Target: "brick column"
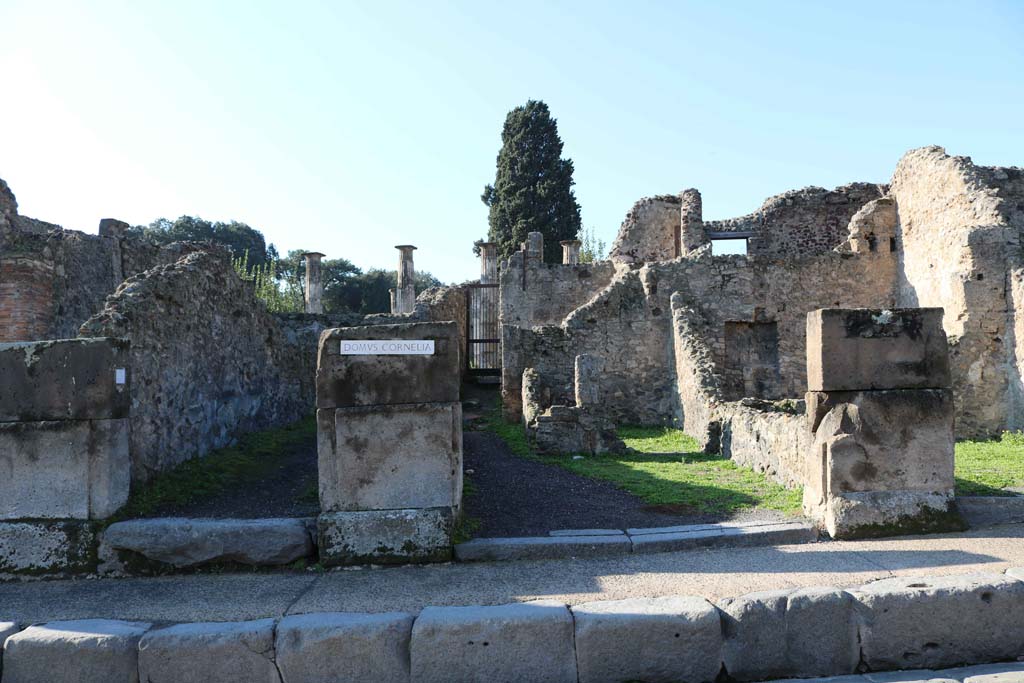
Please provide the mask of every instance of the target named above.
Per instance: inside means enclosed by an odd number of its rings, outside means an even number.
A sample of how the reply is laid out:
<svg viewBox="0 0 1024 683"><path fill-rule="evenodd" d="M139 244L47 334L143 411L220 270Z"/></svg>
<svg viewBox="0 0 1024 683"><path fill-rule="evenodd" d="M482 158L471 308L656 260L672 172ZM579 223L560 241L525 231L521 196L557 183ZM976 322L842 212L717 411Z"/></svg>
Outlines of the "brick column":
<svg viewBox="0 0 1024 683"><path fill-rule="evenodd" d="M322 298L323 292L323 286L321 266L321 260L324 254L317 252L304 253L306 269L305 278L305 312L311 314L323 314Z"/></svg>

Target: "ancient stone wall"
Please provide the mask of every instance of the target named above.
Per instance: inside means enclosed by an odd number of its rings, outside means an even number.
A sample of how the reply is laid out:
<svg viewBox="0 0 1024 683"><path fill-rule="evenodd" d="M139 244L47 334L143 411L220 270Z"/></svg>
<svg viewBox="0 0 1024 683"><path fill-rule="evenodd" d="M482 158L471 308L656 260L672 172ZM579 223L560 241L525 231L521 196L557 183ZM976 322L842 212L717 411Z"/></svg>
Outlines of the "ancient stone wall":
<svg viewBox="0 0 1024 683"><path fill-rule="evenodd" d="M796 398L806 391L805 344L805 313L816 308L832 306L857 307L893 304L896 259L885 253L858 256L830 253L783 262L767 258L702 256L670 262L655 263L620 273L609 287L572 313L556 328L503 330L503 392L508 416L517 416L522 369L533 366L558 397L570 395L573 360L579 354L592 354L604 360L603 402L610 407L612 419L619 424L668 424L676 414L678 404L676 380L667 369L674 366L670 298L677 291L682 301L700 315L695 330L706 342L724 393L724 377L743 368L730 368L729 359L744 356L731 353L726 335L727 322L772 322L777 329L777 380L770 383L768 394L757 398ZM751 386L757 386L758 377L751 377Z"/></svg>
<svg viewBox="0 0 1024 683"><path fill-rule="evenodd" d="M286 341L276 321L255 298L251 285L237 278L226 251L217 251L191 253L173 264L160 266L125 281L107 301L105 308L82 325L80 335L123 337L131 341L131 365L134 370L131 447L133 480L142 481L185 460L230 443L237 434L286 424L312 411L312 395L304 390L302 357Z"/></svg>
<svg viewBox="0 0 1024 683"><path fill-rule="evenodd" d="M736 218L704 222L705 232L734 233L755 233L748 240L748 255L788 258L830 251L845 241L850 220L864 204L885 195L886 186L867 183L853 183L830 190L814 187L793 190L768 198L756 212Z"/></svg>
<svg viewBox="0 0 1024 683"><path fill-rule="evenodd" d="M639 263L674 259L680 255L681 201L680 197L671 195L661 195L654 197L644 198L636 202L627 214L608 256L612 261L620 263Z"/></svg>
<svg viewBox="0 0 1024 683"><path fill-rule="evenodd" d="M941 147L928 147L910 151L898 162L890 191L897 204L900 269L898 301L901 306L944 307L944 327L949 338L958 437L991 435L1024 419L1012 385L1019 385L1019 365L1016 353L1015 315L1007 312L1021 309L1014 285L1015 269L1020 263L1019 187L1019 169L979 169L967 157L950 157Z"/></svg>
<svg viewBox="0 0 1024 683"><path fill-rule="evenodd" d="M608 285L614 275L615 267L611 261L573 265L549 264L533 259L527 259L527 267L523 268L523 255L520 251L501 264L500 277L500 319L502 325L514 325L527 328L540 325L560 324L569 313L585 303Z"/></svg>

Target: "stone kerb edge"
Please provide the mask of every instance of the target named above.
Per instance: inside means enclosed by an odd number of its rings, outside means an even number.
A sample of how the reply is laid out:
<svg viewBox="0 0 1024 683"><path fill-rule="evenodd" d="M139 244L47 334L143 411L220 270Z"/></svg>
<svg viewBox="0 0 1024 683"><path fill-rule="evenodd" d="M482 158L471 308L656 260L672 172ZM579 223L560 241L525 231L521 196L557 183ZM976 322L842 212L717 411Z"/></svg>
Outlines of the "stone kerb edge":
<svg viewBox="0 0 1024 683"><path fill-rule="evenodd" d="M494 640L482 661L491 667L504 661L503 673L515 673L522 664L543 660L555 666L549 680L586 681L620 677L686 673L693 683L708 683L748 645L748 662L763 648L775 648L776 667L764 671L738 666L727 674L740 681L787 675L815 677L855 674L858 670L891 671L1015 661L1024 649L1024 567L1014 567L1002 574L986 573L882 579L856 588L804 588L754 593L709 603L702 597L678 596L607 601L570 606L547 600L496 606L428 607L420 614L313 613L247 621L144 626L134 655L150 674L153 666L173 665L175 642L197 657L244 657L247 666L260 665L281 680L293 666L305 672L322 669L314 653L364 677L387 671L388 680L429 681L439 671L450 676L448 666L433 672L432 659L414 656L432 650L431 643L440 639L484 648L485 642L462 643L477 632ZM840 656L831 658L786 637L787 601L802 622L811 608L813 628L832 628L835 614L849 614L849 627L831 634L830 644ZM124 627L122 620L87 620L51 622L64 634L55 648L52 640L41 644L49 658L59 654L62 646L81 663L77 648L90 641L89 634ZM32 667L12 664L12 657L32 656L33 647L12 648L5 640L20 632L19 642L48 629L20 629L31 625L0 621L0 639L10 672ZM683 647L690 656L654 660L629 654L649 645L652 636ZM621 645L621 656L609 656L604 647L580 647L589 638ZM83 680L102 680L104 672L82 671ZM911 611L914 628L908 628L899 615ZM21 680L0 671L1 683ZM256 636L262 649L251 649ZM81 638L76 636L76 623L82 626ZM159 650L141 655L150 646ZM978 631L970 635L965 623Z"/></svg>

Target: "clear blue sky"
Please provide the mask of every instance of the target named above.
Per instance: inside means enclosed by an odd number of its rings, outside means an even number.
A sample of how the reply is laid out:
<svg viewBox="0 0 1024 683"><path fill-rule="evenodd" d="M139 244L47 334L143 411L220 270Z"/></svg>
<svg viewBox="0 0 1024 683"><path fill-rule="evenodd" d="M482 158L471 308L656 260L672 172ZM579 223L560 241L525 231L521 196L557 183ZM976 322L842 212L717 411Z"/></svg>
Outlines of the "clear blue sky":
<svg viewBox="0 0 1024 683"><path fill-rule="evenodd" d="M1024 165L1024 2L709 2L705 3L585 2L289 2L0 0L0 174L16 193L23 213L94 233L99 218L109 216L137 223L184 214L251 223L283 251L302 247L349 259L361 267L394 267L397 243L418 244L417 266L451 282L478 275L470 244L486 234L486 210L478 196L493 176L503 118L509 109L534 97L550 104L574 167L583 221L610 242L629 207L638 198L695 186L703 192L706 219L749 213L768 195L811 184L829 187L856 180L886 182L903 151L933 143L984 164Z"/></svg>

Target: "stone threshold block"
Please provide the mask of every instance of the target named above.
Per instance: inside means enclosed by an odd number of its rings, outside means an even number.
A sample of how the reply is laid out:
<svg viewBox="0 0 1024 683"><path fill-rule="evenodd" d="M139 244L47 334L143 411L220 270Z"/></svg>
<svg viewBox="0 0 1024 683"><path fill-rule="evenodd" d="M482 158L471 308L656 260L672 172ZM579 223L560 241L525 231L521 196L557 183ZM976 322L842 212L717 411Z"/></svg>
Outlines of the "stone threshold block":
<svg viewBox="0 0 1024 683"><path fill-rule="evenodd" d="M905 308L901 309L820 309L807 314L807 371L809 391L842 391L908 389L942 389L950 386L947 338L942 326L943 308Z"/></svg>
<svg viewBox="0 0 1024 683"><path fill-rule="evenodd" d="M413 403L454 403L460 400L461 367L458 328L456 322L437 322L350 327L325 330L320 338L316 381L318 409ZM395 355L383 354L347 355L342 353L342 342L357 342L367 340L386 340L390 342L415 341L433 341L435 351L430 355Z"/></svg>
<svg viewBox="0 0 1024 683"><path fill-rule="evenodd" d="M275 642L276 661L284 681L409 681L409 646L414 617L405 613L366 614L358 613L318 613L290 616L281 619L277 626Z"/></svg>
<svg viewBox="0 0 1024 683"><path fill-rule="evenodd" d="M318 456L320 501L323 511L389 510L413 508L458 507L462 502L462 414L459 402L325 409L318 410Z"/></svg>
<svg viewBox="0 0 1024 683"><path fill-rule="evenodd" d="M274 619L262 619L257 621L217 623L188 623L149 631L139 642L138 674L141 681L172 681L176 683L280 683L281 678L274 660Z"/></svg>
<svg viewBox="0 0 1024 683"><path fill-rule="evenodd" d="M716 681L721 665L722 632L718 613L715 607L702 598L674 596L585 603L571 608L575 625L575 641L580 683L602 683L606 681L636 681L657 682L690 681L695 683Z"/></svg>
<svg viewBox="0 0 1024 683"><path fill-rule="evenodd" d="M425 607L414 623L411 642L411 680L417 683L449 683L453 681L527 681L534 683L578 683L573 637L573 619L566 605L552 601L535 601L527 603L495 606L445 607Z"/></svg>
<svg viewBox="0 0 1024 683"><path fill-rule="evenodd" d="M111 524L102 534L100 555L103 559L116 562L116 558L122 558L129 563L138 556L152 562L177 568L186 568L214 562L233 562L255 566L281 566L315 555L315 547L306 520L298 518L236 519L210 519L156 518L132 520Z"/></svg>
<svg viewBox="0 0 1024 683"><path fill-rule="evenodd" d="M98 538L96 523L84 520L21 520L17 521L0 521L0 576L9 575L55 576L72 573L84 573L96 571Z"/></svg>
<svg viewBox="0 0 1024 683"><path fill-rule="evenodd" d="M56 420L99 420L128 418L130 406L129 385L129 341L122 339L99 337L31 342L0 343L0 422L36 422Z"/></svg>
<svg viewBox="0 0 1024 683"><path fill-rule="evenodd" d="M103 519L113 514L127 501L130 481L129 419L111 420L73 420L0 423L0 461L5 465L0 482L0 519Z"/></svg>
<svg viewBox="0 0 1024 683"><path fill-rule="evenodd" d="M318 542L321 562L328 566L364 564L394 564L449 561L452 556L452 535L454 527L454 510L448 506L439 508L329 512L321 514L318 519Z"/></svg>
<svg viewBox="0 0 1024 683"><path fill-rule="evenodd" d="M3 683L36 683L42 681L53 683L133 683L138 681L138 644L151 625L147 623L97 619L93 620L59 621L30 627L11 636L4 646Z"/></svg>
<svg viewBox="0 0 1024 683"><path fill-rule="evenodd" d="M934 669L962 664L1012 660L1024 653L1024 631L1020 626L1020 616L1024 610L1024 583L1003 575L978 573L958 576L902 577L882 580L862 586L853 593L859 604L861 647L864 665L873 670L912 668Z"/></svg>

